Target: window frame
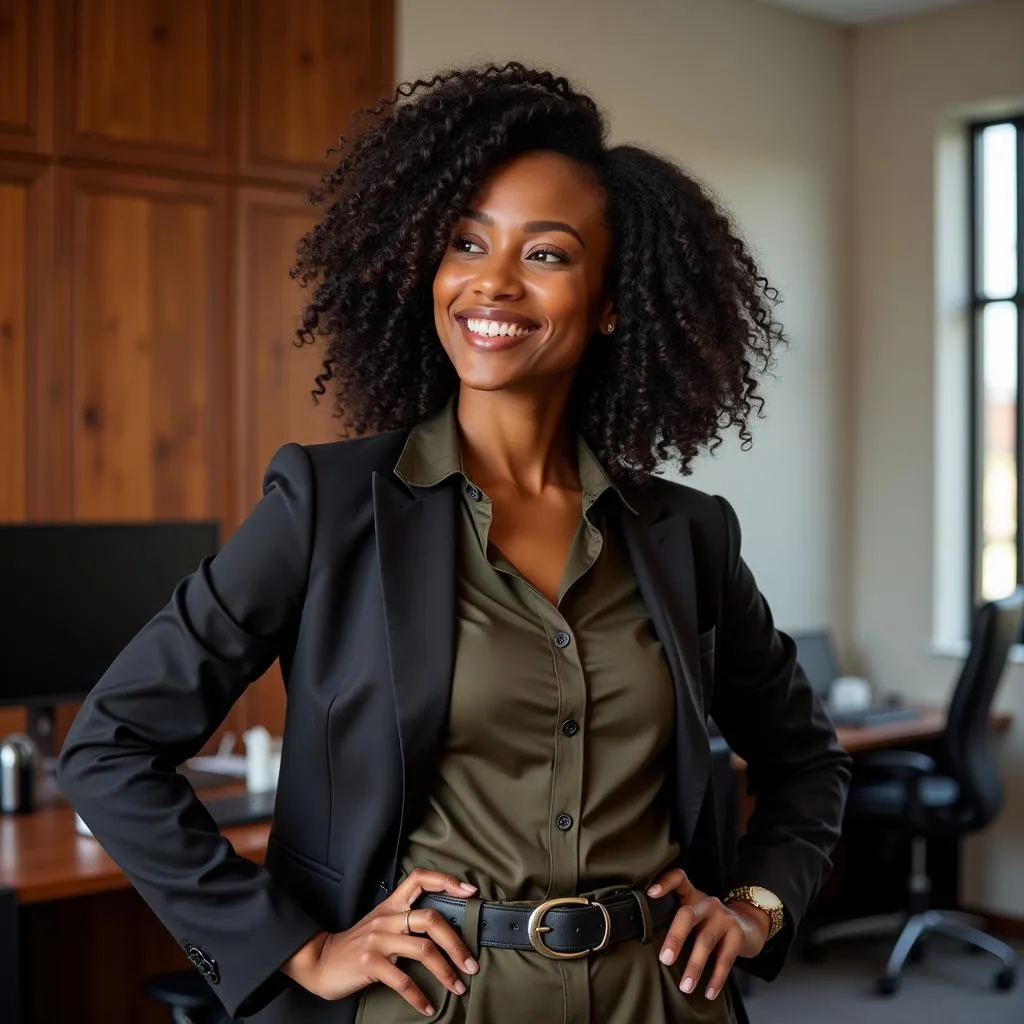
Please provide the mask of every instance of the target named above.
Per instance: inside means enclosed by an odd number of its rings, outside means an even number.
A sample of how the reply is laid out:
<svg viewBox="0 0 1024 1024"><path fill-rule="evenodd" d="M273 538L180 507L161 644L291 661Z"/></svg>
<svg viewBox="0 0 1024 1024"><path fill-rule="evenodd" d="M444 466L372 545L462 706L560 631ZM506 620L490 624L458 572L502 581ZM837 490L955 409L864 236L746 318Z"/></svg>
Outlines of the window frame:
<svg viewBox="0 0 1024 1024"><path fill-rule="evenodd" d="M983 487L981 476L983 461L981 447L984 435L979 418L982 413L983 356L981 324L986 306L998 302L1014 302L1017 313L1017 357L1015 450L1016 488L1016 583L1024 583L1024 114L971 121L968 125L968 300L968 427L969 433L968 518L970 542L968 546L970 598L968 605L969 618L982 598L981 581L983 538L982 509ZM1016 291L1011 297L988 297L980 279L983 211L979 192L981 177L981 135L986 128L1009 124L1016 129L1016 242L1017 272Z"/></svg>

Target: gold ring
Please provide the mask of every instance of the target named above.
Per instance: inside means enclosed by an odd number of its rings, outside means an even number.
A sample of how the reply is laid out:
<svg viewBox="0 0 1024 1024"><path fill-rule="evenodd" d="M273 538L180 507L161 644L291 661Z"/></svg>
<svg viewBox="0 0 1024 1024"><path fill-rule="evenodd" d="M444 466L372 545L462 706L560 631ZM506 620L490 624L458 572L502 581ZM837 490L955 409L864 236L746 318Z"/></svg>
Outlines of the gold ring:
<svg viewBox="0 0 1024 1024"><path fill-rule="evenodd" d="M410 926L410 916L412 912L413 912L411 908L405 912L404 933L410 935L412 934Z"/></svg>

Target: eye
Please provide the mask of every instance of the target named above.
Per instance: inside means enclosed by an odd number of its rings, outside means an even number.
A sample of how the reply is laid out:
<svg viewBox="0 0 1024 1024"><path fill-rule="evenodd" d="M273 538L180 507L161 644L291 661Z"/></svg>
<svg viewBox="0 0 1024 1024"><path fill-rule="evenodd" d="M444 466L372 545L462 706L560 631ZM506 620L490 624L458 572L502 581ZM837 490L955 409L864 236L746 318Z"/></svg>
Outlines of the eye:
<svg viewBox="0 0 1024 1024"><path fill-rule="evenodd" d="M484 251L482 246L471 238L467 236L456 236L451 239L450 244L452 248L460 252L469 253L481 253Z"/></svg>
<svg viewBox="0 0 1024 1024"><path fill-rule="evenodd" d="M565 253L558 249L545 247L533 250L528 256L527 259L547 264L564 263L568 263L568 257Z"/></svg>

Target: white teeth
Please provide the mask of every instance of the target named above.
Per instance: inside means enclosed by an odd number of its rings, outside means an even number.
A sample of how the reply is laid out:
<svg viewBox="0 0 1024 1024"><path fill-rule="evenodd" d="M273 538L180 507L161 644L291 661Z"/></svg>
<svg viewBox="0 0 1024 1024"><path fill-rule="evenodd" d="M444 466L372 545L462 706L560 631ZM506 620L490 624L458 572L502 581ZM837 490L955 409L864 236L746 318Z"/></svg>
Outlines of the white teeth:
<svg viewBox="0 0 1024 1024"><path fill-rule="evenodd" d="M526 328L516 324L485 319L467 319L466 323L469 331L482 337L495 337L502 336L521 337L531 332L532 328Z"/></svg>

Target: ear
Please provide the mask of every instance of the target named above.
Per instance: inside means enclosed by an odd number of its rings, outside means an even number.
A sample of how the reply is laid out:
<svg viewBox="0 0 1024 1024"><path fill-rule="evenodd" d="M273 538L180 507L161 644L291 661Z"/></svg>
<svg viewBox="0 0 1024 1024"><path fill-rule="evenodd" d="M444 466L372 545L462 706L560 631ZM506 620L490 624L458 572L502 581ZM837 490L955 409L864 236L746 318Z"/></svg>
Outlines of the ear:
<svg viewBox="0 0 1024 1024"><path fill-rule="evenodd" d="M617 307L614 298L609 295L601 298L598 308L599 312L597 324L599 333L608 335L612 333L617 325L618 319Z"/></svg>

